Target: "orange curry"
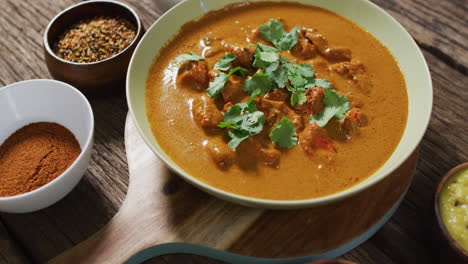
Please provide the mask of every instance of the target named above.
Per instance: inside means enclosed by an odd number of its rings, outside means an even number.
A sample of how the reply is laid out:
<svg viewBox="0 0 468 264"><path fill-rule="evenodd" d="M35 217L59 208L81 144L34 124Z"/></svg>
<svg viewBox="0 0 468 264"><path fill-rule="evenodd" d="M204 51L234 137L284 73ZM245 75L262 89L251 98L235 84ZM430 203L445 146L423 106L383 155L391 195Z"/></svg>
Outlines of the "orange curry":
<svg viewBox="0 0 468 264"><path fill-rule="evenodd" d="M147 116L156 140L171 159L191 175L212 186L234 193L251 197L280 200L297 200L324 196L344 190L367 178L387 161L398 144L407 122L408 102L405 81L397 63L387 48L371 35L353 22L332 12L320 8L293 3L255 3L243 2L207 14L197 21L185 24L174 38L160 51L149 72L146 84L146 100Z"/></svg>

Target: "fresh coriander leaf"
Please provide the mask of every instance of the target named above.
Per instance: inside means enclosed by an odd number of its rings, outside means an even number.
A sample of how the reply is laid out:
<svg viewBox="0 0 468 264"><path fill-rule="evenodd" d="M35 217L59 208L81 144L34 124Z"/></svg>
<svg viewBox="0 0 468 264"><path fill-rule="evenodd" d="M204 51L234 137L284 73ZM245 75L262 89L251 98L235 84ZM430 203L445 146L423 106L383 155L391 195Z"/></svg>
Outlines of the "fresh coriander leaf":
<svg viewBox="0 0 468 264"><path fill-rule="evenodd" d="M279 48L282 50L290 50L297 44L298 40L298 32L300 28L300 26L296 26L291 32L284 34L282 38L278 41L277 46Z"/></svg>
<svg viewBox="0 0 468 264"><path fill-rule="evenodd" d="M316 87L320 87L326 90L329 89L331 89L331 85L329 81L326 79L313 79L313 81L309 82L305 87L306 89L310 89Z"/></svg>
<svg viewBox="0 0 468 264"><path fill-rule="evenodd" d="M257 48L255 52L254 53L254 61L252 65L253 67L258 68L265 69L270 66L270 64L276 63L278 65L280 64L277 62L278 58L278 53L272 52L264 52Z"/></svg>
<svg viewBox="0 0 468 264"><path fill-rule="evenodd" d="M255 97L259 95L262 92L259 90L255 90L251 95L249 99L245 102L247 105L251 105ZM253 104L254 106L256 105L254 104Z"/></svg>
<svg viewBox="0 0 468 264"><path fill-rule="evenodd" d="M295 64L291 64L287 63L289 64L284 64L281 66L287 69L289 74L291 74L297 71L298 71L298 69L299 65Z"/></svg>
<svg viewBox="0 0 468 264"><path fill-rule="evenodd" d="M296 88L301 88L305 86L308 82L309 81L297 72L294 72L289 74L289 78L288 78L293 86Z"/></svg>
<svg viewBox="0 0 468 264"><path fill-rule="evenodd" d="M230 75L236 74L239 75L243 78L247 77L250 73L248 70L243 68L239 66L240 67L237 67L233 69L229 72L229 76Z"/></svg>
<svg viewBox="0 0 468 264"><path fill-rule="evenodd" d="M225 89L225 85L226 83L229 79L229 75L225 73L218 73L213 81L209 83L209 87L207 90L207 94L212 98L213 98L217 99L222 91Z"/></svg>
<svg viewBox="0 0 468 264"><path fill-rule="evenodd" d="M306 89L315 87L315 81L314 77L315 73L312 66L306 63L302 63L301 65L293 64L283 64L281 67L287 68L288 74L288 79L292 86L288 86L288 90L292 93L290 101L292 107L298 104L302 104L306 102L306 94L305 96Z"/></svg>
<svg viewBox="0 0 468 264"><path fill-rule="evenodd" d="M254 53L254 60L252 64L252 67L263 69L270 63L263 61L262 61L260 53L262 52L257 48Z"/></svg>
<svg viewBox="0 0 468 264"><path fill-rule="evenodd" d="M247 131L253 135L257 134L261 132L263 128L263 124L264 124L266 119L263 112L259 111L254 111L256 112L250 112L246 113L241 117L243 118L240 129Z"/></svg>
<svg viewBox="0 0 468 264"><path fill-rule="evenodd" d="M257 89L257 90L254 91L248 100L244 103L239 103L235 105L237 105L241 108L243 112L248 112L252 113L258 111L258 109L255 103L253 103L254 98L259 95L261 91Z"/></svg>
<svg viewBox="0 0 468 264"><path fill-rule="evenodd" d="M305 63L299 64L301 65L285 63L279 68L286 68L288 73L288 79L292 86L288 86L288 90L292 93L291 98L291 106L295 106L297 104L302 104L306 102L306 94L305 96L306 89L314 88L316 86L324 88L326 90L331 89L331 85L327 79L314 79L315 72L311 64ZM330 118L323 122L327 123ZM327 118L318 118L324 120Z"/></svg>
<svg viewBox="0 0 468 264"><path fill-rule="evenodd" d="M287 80L288 80L288 71L286 67L281 66L281 67L270 73L268 73L269 78L273 81L278 88L284 88Z"/></svg>
<svg viewBox="0 0 468 264"><path fill-rule="evenodd" d="M239 130L240 128L239 124L243 119L243 114L248 113L253 113L259 110L257 108L254 103L252 103L254 98L258 95L260 91L256 90L248 100L244 103L239 103L230 107L224 114L224 119L218 126L222 128L226 127L235 129Z"/></svg>
<svg viewBox="0 0 468 264"><path fill-rule="evenodd" d="M257 90L264 94L268 93L272 88L272 81L269 79L267 74L263 73L257 73L253 75L251 79L243 82L244 90L246 93L251 94Z"/></svg>
<svg viewBox="0 0 468 264"><path fill-rule="evenodd" d="M280 51L280 50L274 47L266 45L261 43L257 43L257 48L261 50L259 51L266 52L272 52L279 53Z"/></svg>
<svg viewBox="0 0 468 264"><path fill-rule="evenodd" d="M244 140L248 138L250 135L246 132L244 131L232 130L228 132L228 134L231 138L231 139L228 143L229 147L231 147L231 149L235 150L240 143Z"/></svg>
<svg viewBox="0 0 468 264"><path fill-rule="evenodd" d="M214 69L222 71L228 71L233 61L238 57L231 53L229 53L221 58L221 60L216 63L214 67Z"/></svg>
<svg viewBox="0 0 468 264"><path fill-rule="evenodd" d="M189 54L183 54L178 56L175 60L176 63L179 63L183 61L197 61L204 60L204 57L202 57L192 52L187 53Z"/></svg>
<svg viewBox="0 0 468 264"><path fill-rule="evenodd" d="M239 123L238 122L242 121L242 108L237 105L232 105L224 114L224 122L221 122L226 124L228 123L233 124ZM230 125L226 125L224 126L228 126Z"/></svg>
<svg viewBox="0 0 468 264"><path fill-rule="evenodd" d="M283 28L283 24L280 22L274 19L270 19L268 23L268 25L263 25L265 24L259 26L259 32L261 37L265 40L272 43L276 46L278 47L277 43L279 42L281 38L285 35L285 32Z"/></svg>
<svg viewBox="0 0 468 264"><path fill-rule="evenodd" d="M298 75L303 77L310 81L311 81L315 74L315 72L312 66L313 65L311 65L307 63L302 63L301 65L293 64L283 64L282 66L286 67L288 69L289 75L290 76L294 75Z"/></svg>
<svg viewBox="0 0 468 264"><path fill-rule="evenodd" d="M307 96L306 98L305 92L301 91L295 91L293 92L292 92L290 100L291 106L295 106L297 104L302 104L306 102L307 100Z"/></svg>
<svg viewBox="0 0 468 264"><path fill-rule="evenodd" d="M350 109L350 105L348 100L345 95L340 95L333 89L327 89L325 93L323 101L325 108L319 113L315 115L312 115L310 119L310 123L315 122L321 127L325 126L331 118L342 119L346 113Z"/></svg>
<svg viewBox="0 0 468 264"><path fill-rule="evenodd" d="M331 87L331 86L330 82L326 79L315 79L315 86L313 87L321 87L326 90L326 89L330 89Z"/></svg>
<svg viewBox="0 0 468 264"><path fill-rule="evenodd" d="M269 135L270 139L274 142L277 143L280 148L291 148L297 144L296 130L294 124L288 118L284 117L280 120L280 121L273 129Z"/></svg>
<svg viewBox="0 0 468 264"><path fill-rule="evenodd" d="M268 63L277 62L278 60L278 53L274 52L269 52L263 51L265 52L259 52L259 59L265 62L270 62Z"/></svg>
<svg viewBox="0 0 468 264"><path fill-rule="evenodd" d="M325 96L323 100L325 106L331 106L338 109L337 110L333 118L339 119L339 120L343 118L346 113L350 108L350 104L346 96L342 95L340 95L333 89L328 89L330 90L326 90Z"/></svg>
<svg viewBox="0 0 468 264"><path fill-rule="evenodd" d="M284 64L294 62L297 60L295 59L289 60L281 55L279 55L280 61L280 62Z"/></svg>
<svg viewBox="0 0 468 264"><path fill-rule="evenodd" d="M258 110L255 104L240 103L236 104L241 108L243 112L254 112ZM255 90L258 91L260 90Z"/></svg>
<svg viewBox="0 0 468 264"><path fill-rule="evenodd" d="M306 94L306 88L302 87L294 87L290 85L286 84L287 90L291 92L291 96L290 101L291 106L295 106L297 104L302 104L306 102L307 98L305 94Z"/></svg>
<svg viewBox="0 0 468 264"><path fill-rule="evenodd" d="M305 77L313 78L315 74L315 72L311 64L306 63L303 63L297 67L296 68L296 72L297 70L299 74Z"/></svg>
<svg viewBox="0 0 468 264"><path fill-rule="evenodd" d="M279 50L273 47L265 45L261 43L257 43L257 48L254 53L254 61L252 65L253 67L262 69L266 72L271 72L277 69L279 65L278 58L279 54Z"/></svg>
<svg viewBox="0 0 468 264"><path fill-rule="evenodd" d="M223 121L219 123L218 126L218 127L223 128L229 128L233 126L234 126L235 122L234 121L224 122Z"/></svg>
<svg viewBox="0 0 468 264"><path fill-rule="evenodd" d="M334 114L334 112L332 108L326 108L317 114L313 115L311 115L309 122L310 123L316 122L320 127L324 127L333 116Z"/></svg>
<svg viewBox="0 0 468 264"><path fill-rule="evenodd" d="M240 103L230 107L224 115L224 120L218 126L222 128L229 128L230 130L227 134L232 138L228 144L233 150L244 140L248 137L255 135L261 132L266 119L263 112L259 111L256 105L253 101L254 98L260 94L260 90L255 90L252 94L250 98L244 103Z"/></svg>
<svg viewBox="0 0 468 264"><path fill-rule="evenodd" d="M239 107L241 111L239 115L242 115L242 113L248 112L252 113L259 110L258 109L255 103L253 103L254 98L259 95L261 91L257 89L258 90L255 90L247 101L243 103L239 103L229 108L230 109L233 107ZM233 117L229 117L229 121L234 119ZM236 112L233 112L231 116L236 114ZM235 121L240 121L240 119L238 119ZM223 121L228 121L226 120L225 120Z"/></svg>
<svg viewBox="0 0 468 264"><path fill-rule="evenodd" d="M264 72L267 74L271 73L276 70L278 69L279 65L279 61L275 61L277 62L274 62L270 64L264 68Z"/></svg>
<svg viewBox="0 0 468 264"><path fill-rule="evenodd" d="M274 46L281 50L290 50L298 41L298 31L300 26L295 27L291 32L287 33L285 31L282 23L274 19L270 19L267 25L260 25L259 30L260 36L266 41L273 43Z"/></svg>

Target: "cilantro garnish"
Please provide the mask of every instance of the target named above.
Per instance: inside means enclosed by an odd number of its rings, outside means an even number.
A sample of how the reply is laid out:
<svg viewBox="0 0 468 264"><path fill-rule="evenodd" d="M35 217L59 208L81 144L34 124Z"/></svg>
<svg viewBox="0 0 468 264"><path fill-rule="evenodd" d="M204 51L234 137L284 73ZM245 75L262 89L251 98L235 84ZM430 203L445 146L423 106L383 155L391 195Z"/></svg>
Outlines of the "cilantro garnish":
<svg viewBox="0 0 468 264"><path fill-rule="evenodd" d="M282 23L274 19L270 19L267 25L264 24L259 26L259 32L261 37L266 41L273 43L275 47L281 50L290 50L298 41L298 34L299 26L295 27L291 32L287 33L284 29Z"/></svg>
<svg viewBox="0 0 468 264"><path fill-rule="evenodd" d="M213 81L209 83L209 87L207 90L207 94L212 98L213 98L217 99L222 91L225 89L225 85L226 83L229 79L229 75L225 73L218 73Z"/></svg>
<svg viewBox="0 0 468 264"><path fill-rule="evenodd" d="M179 63L183 61L197 61L204 60L204 57L198 55L192 52L187 53L189 54L183 54L178 56L175 60L176 63Z"/></svg>
<svg viewBox="0 0 468 264"><path fill-rule="evenodd" d="M280 88L284 88L288 79L288 72L287 68L282 66L275 70L275 71L268 73L269 78L271 79L274 85L273 89Z"/></svg>
<svg viewBox="0 0 468 264"><path fill-rule="evenodd" d="M290 100L291 105L294 106L297 104L301 105L307 101L307 98L305 94L305 88L302 88L298 89L287 89L292 92Z"/></svg>
<svg viewBox="0 0 468 264"><path fill-rule="evenodd" d="M259 32L262 38L266 41L270 42L274 44L280 40L283 36L285 33L282 23L274 19L270 19L268 23L268 25L263 24L259 26Z"/></svg>
<svg viewBox="0 0 468 264"><path fill-rule="evenodd" d="M252 95L258 90L260 93L265 94L271 91L272 87L272 82L269 78L267 74L261 73L257 73L253 75L251 79L243 82L244 90L248 94Z"/></svg>
<svg viewBox="0 0 468 264"><path fill-rule="evenodd" d="M315 79L315 82L314 87L322 87L324 89L330 89L331 87L331 86L330 82L326 79ZM307 86L306 88L308 88Z"/></svg>
<svg viewBox="0 0 468 264"><path fill-rule="evenodd" d="M279 50L273 47L268 46L261 43L257 43L257 48L254 53L254 61L252 65L254 67L263 69L265 73L269 73L272 72L277 69L279 65L278 58L279 54Z"/></svg>
<svg viewBox="0 0 468 264"><path fill-rule="evenodd" d="M270 63L278 61L278 54L277 52L265 51L261 51L257 53L256 54L255 59L258 59L263 62L268 62ZM254 64L254 67L259 68L264 68L262 67L256 67ZM255 60L254 63L255 65ZM258 50L260 50L259 48Z"/></svg>
<svg viewBox="0 0 468 264"><path fill-rule="evenodd" d="M284 64L287 63L295 62L297 60L295 59L289 60L281 55L279 55L280 59L280 62Z"/></svg>
<svg viewBox="0 0 468 264"><path fill-rule="evenodd" d="M280 148L291 148L297 144L296 130L294 124L288 118L284 117L280 120L280 121L273 129L269 135L270 139L274 142L277 143Z"/></svg>
<svg viewBox="0 0 468 264"><path fill-rule="evenodd" d="M212 82L209 83L209 87L207 90L207 94L212 98L217 99L222 91L224 91L226 83L228 82L229 78L229 76L238 73L240 74L242 78L245 78L250 73L249 71L245 69L240 67L237 67L233 69L227 74L222 72L217 74ZM256 83L254 83L260 85L262 84L256 77Z"/></svg>
<svg viewBox="0 0 468 264"><path fill-rule="evenodd" d="M224 121L219 124L218 126L222 128L228 127L229 128L235 124L241 121L242 121L242 110L240 106L236 105L232 106L224 113Z"/></svg>
<svg viewBox="0 0 468 264"><path fill-rule="evenodd" d="M231 139L228 144L234 151L241 142L251 136L259 134L263 129L266 118L263 112L259 111L253 99L260 94L266 94L273 89L286 88L291 92L290 102L292 106L307 103L306 90L316 87L321 87L326 90L323 100L324 108L321 112L310 117L310 123L315 122L321 127L325 126L331 118L342 119L350 107L348 99L331 88L330 82L326 79L316 79L314 70L311 64L306 63L298 64L293 64L294 60L290 60L280 55L282 50L290 50L298 41L299 25L289 33L284 30L282 23L271 18L267 25L261 25L259 31L262 38L275 46L269 46L261 43L257 43L252 67L262 69L261 73L256 73L243 82L244 91L252 96L245 102L231 106L224 114L223 121L219 123L219 127L228 129L228 134ZM245 78L250 75L250 71L241 67L231 69L232 63L237 57L230 53L221 58L213 68L220 71L209 85L207 92L209 96L216 99L224 91L226 83L229 81L230 75L237 75ZM293 148L298 141L294 124L287 117L283 117L272 130L269 135L270 139L281 148ZM190 52L176 58L177 62L187 60L193 61L204 60L204 58Z"/></svg>
<svg viewBox="0 0 468 264"><path fill-rule="evenodd" d="M215 64L214 69L222 71L228 71L233 61L238 57L231 53L229 53L221 58L221 60Z"/></svg>
<svg viewBox="0 0 468 264"><path fill-rule="evenodd" d="M265 66L264 72L267 74L269 74L273 72L278 69L279 65L279 63L277 60L276 62L269 64L266 68Z"/></svg>
<svg viewBox="0 0 468 264"><path fill-rule="evenodd" d="M265 52L270 52L279 53L280 51L280 50L274 47L273 47L266 45L265 45L261 43L257 43L257 48L261 49L260 50L260 51Z"/></svg>
<svg viewBox="0 0 468 264"><path fill-rule="evenodd" d="M295 74L295 73L305 78L313 78L315 74L315 72L311 64L305 63L303 63L299 65L297 64L284 64L284 68L285 66L288 70L290 74Z"/></svg>
<svg viewBox="0 0 468 264"><path fill-rule="evenodd" d="M249 137L260 133L262 130L266 119L263 112L259 111L255 104L253 100L259 93L260 95L260 90L255 90L250 97L247 102L234 105L230 107L224 115L224 121L217 125L222 128L229 128L230 130L228 133L231 139L228 144L233 150L244 140Z"/></svg>
<svg viewBox="0 0 468 264"><path fill-rule="evenodd" d="M316 82L314 78L315 72L312 66L306 63L302 63L301 65L293 64L284 64L279 68L284 68L287 73L287 79L292 84L287 86L288 90L292 93L290 100L291 105L294 106L297 104L301 104L305 103L307 98L305 94L307 89L315 87L315 86L309 87Z"/></svg>
<svg viewBox="0 0 468 264"><path fill-rule="evenodd" d="M229 72L229 75L233 75L235 74L241 76L243 78L247 77L250 73L249 70L243 68L239 66L240 67L237 67L233 69Z"/></svg>
<svg viewBox="0 0 468 264"><path fill-rule="evenodd" d="M279 40L278 44L278 48L280 48L282 50L290 50L297 44L298 40L298 32L300 28L300 26L297 26L291 30L291 32L284 34L282 38Z"/></svg>
<svg viewBox="0 0 468 264"><path fill-rule="evenodd" d="M326 91L323 100L325 107L321 112L315 115L312 115L310 119L310 123L315 122L321 127L325 126L331 118L340 119L344 118L344 116L349 109L350 109L350 105L348 100L345 95L340 95L333 89L326 89Z"/></svg>

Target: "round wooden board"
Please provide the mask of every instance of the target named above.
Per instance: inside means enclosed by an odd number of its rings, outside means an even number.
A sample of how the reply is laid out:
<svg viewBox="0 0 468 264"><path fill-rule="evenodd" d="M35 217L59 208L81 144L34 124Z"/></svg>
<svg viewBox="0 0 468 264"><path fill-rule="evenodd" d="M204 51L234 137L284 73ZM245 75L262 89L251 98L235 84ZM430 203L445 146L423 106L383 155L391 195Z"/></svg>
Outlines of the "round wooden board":
<svg viewBox="0 0 468 264"><path fill-rule="evenodd" d="M272 263L271 259L281 259L280 263L296 263L300 260L335 256L353 248L373 234L392 215L409 186L417 164L417 151L399 168L391 175L371 188L348 199L329 205L310 209L278 211L244 207L212 197L191 186L169 170L151 151L146 145L136 129L130 116L127 116L125 131L125 143L130 173L130 182L127 196L119 211L106 226L87 240L51 260L51 263L121 263L127 261L135 263L155 255L174 253L197 253L232 262L250 263L263 263L261 259L253 258L270 258L265 262Z"/></svg>

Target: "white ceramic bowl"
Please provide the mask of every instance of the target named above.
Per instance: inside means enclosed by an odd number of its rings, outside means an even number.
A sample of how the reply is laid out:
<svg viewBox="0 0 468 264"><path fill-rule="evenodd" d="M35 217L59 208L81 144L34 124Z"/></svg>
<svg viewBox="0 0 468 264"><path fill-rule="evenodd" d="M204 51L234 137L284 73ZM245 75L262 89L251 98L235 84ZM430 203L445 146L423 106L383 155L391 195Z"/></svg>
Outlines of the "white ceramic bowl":
<svg viewBox="0 0 468 264"><path fill-rule="evenodd" d="M38 122L55 122L64 126L74 134L82 150L79 156L67 170L51 182L35 190L19 195L7 197L0 197L0 211L16 213L21 213L35 211L47 207L60 200L74 188L82 177L89 164L93 142L94 120L92 109L86 98L75 88L65 83L53 80L40 79L19 82L0 88L0 145L13 133L27 124Z"/></svg>
<svg viewBox="0 0 468 264"><path fill-rule="evenodd" d="M239 2L239 0L187 0L178 4L157 20L148 30L134 52L127 75L127 99L130 111L138 130L147 144L172 170L176 172L189 182L201 189L220 198L245 205L268 208L284 209L303 208L322 205L343 199L362 191L382 180L402 164L414 151L423 137L430 119L432 107L432 84L429 70L420 49L405 29L392 17L380 8L369 1L365 0L281 0L318 6L332 11L353 21L369 32L388 48L397 60L404 75L407 87L409 104L407 125L399 145L385 164L367 179L350 188L334 194L318 198L302 200L270 200L247 197L224 191L206 184L193 177L172 161L161 148L152 133L146 116L145 95L145 83L149 69L160 48L172 38L183 24L200 17L208 11L217 10L231 3ZM251 0L255 2L262 0Z"/></svg>

